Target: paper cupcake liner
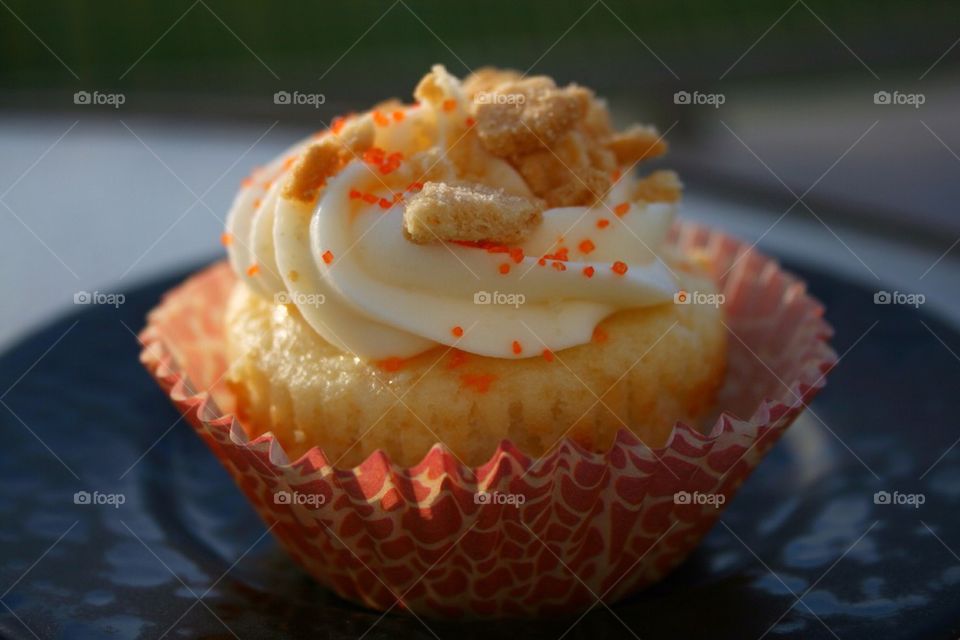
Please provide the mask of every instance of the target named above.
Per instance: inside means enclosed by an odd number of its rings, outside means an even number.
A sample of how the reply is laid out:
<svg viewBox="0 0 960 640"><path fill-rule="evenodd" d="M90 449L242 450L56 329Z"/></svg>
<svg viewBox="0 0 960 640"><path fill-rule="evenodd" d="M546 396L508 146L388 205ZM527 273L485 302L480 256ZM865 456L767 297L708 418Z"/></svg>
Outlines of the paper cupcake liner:
<svg viewBox="0 0 960 640"><path fill-rule="evenodd" d="M461 464L442 444L436 444L418 465L401 468L379 450L355 468L333 468L321 449L314 448L292 463L271 433L251 440L231 412L234 403L223 382L225 368L223 316L234 277L226 263L214 265L172 290L150 315L142 336L142 362L237 482L284 548L315 578L341 596L379 610L406 609L427 616L488 617L525 616L582 611L601 599L608 604L662 578L688 555L714 523L741 483L820 388L836 357L826 342L833 332L822 317L823 307L806 293L805 286L770 259L727 236L694 224L676 224L669 240L685 254L704 257L725 298L725 321L730 329L727 376L717 404L723 409L706 435L678 421L664 447L652 451L627 430L621 430L607 453L590 453L566 438L541 459L527 457L510 441L502 441L487 463L472 469ZM502 504L496 496L515 496Z"/></svg>

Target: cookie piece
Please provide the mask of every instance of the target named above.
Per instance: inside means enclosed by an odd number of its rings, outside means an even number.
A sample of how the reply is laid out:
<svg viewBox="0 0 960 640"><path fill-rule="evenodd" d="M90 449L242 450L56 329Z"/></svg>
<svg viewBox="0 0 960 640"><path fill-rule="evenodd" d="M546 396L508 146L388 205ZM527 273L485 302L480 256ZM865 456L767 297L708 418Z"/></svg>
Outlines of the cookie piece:
<svg viewBox="0 0 960 640"><path fill-rule="evenodd" d="M427 182L421 191L415 194L408 202L404 213L404 234L407 239L418 244L440 241L488 241L506 244L522 242L542 220L542 203L526 198L507 194L502 190L475 184L452 184Z"/></svg>

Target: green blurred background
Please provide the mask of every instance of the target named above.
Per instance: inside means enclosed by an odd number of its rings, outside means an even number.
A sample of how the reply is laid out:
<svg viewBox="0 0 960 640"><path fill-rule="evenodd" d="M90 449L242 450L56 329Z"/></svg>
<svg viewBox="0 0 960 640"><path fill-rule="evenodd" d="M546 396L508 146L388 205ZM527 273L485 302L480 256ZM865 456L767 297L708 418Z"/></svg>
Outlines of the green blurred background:
<svg viewBox="0 0 960 640"><path fill-rule="evenodd" d="M858 56L879 76L902 75L914 77L939 57L960 33L960 2L816 1L799 2L682 0L678 1L524 2L517 0L454 3L432 0L326 2L213 0L80 0L66 1L4 0L7 11L0 9L0 45L4 62L0 70L5 104L56 108L63 105L57 94L83 86L128 92L132 109L199 111L213 106L230 115L270 110L272 90L290 86L327 92L330 106L377 100L387 94L408 95L411 85L432 62L443 62L454 74L487 64L510 66L586 82L606 94L664 95L691 84L704 88L745 83L848 79L858 82L871 78ZM721 82L719 77L766 31L766 35ZM938 65L938 73L957 67L958 55Z"/></svg>

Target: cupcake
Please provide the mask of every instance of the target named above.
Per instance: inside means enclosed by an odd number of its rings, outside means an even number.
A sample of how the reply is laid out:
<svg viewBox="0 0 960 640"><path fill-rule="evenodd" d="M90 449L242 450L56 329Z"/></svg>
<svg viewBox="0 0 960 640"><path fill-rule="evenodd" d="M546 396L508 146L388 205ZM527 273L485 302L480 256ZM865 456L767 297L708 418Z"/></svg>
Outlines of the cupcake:
<svg viewBox="0 0 960 640"><path fill-rule="evenodd" d="M680 180L667 170L636 178L633 166L667 149L653 127L612 128L605 104L582 86L557 87L551 79L484 70L461 83L438 65L418 84L413 105L390 103L336 122L331 130L301 144L249 178L228 215L229 260L238 278L227 311L226 342L237 415L253 437L270 431L294 457L318 445L338 464L352 467L379 449L400 465L414 465L439 441L468 466L484 463L501 440L509 439L528 455L540 457L566 436L590 451L608 450L619 428L628 429L651 448L662 446L676 420L695 422L711 408L724 372L725 334L717 306L673 304L679 290L717 293L701 267L663 246L680 197Z"/></svg>
<svg viewBox="0 0 960 640"><path fill-rule="evenodd" d="M461 81L437 65L417 84L412 105L393 100L334 122L245 179L229 213L223 239L229 258L178 287L151 315L143 335L143 362L232 474L292 557L339 594L377 609L404 608L427 615L484 616L531 615L585 608L601 596L614 600L662 577L692 550L741 482L819 388L834 359L820 305L770 260L720 233L675 221L682 185L673 171L639 172L636 166L665 153L667 145L652 126L613 127L605 103L585 87L483 68Z"/></svg>

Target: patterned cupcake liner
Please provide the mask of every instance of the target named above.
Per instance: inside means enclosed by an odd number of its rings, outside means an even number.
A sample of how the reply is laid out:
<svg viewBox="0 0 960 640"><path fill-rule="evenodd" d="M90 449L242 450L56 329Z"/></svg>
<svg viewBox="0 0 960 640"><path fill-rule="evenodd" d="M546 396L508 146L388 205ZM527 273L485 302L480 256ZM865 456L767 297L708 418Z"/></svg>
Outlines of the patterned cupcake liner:
<svg viewBox="0 0 960 640"><path fill-rule="evenodd" d="M592 453L565 438L543 458L531 459L505 439L485 464L471 469L462 464L441 444L436 444L417 466L396 466L379 450L355 468L333 468L321 449L315 447L292 463L271 433L251 440L232 413L233 401L223 379L228 364L224 355L223 314L235 278L225 262L212 266L168 293L142 331L142 362L234 478L283 547L316 579L343 597L383 611L399 608L434 617L513 617L582 611L601 599L608 604L660 579L685 559L711 527L743 481L821 387L836 357L827 342L833 331L823 318L823 307L806 293L804 284L759 253L726 235L686 222L674 227L670 242L685 254L702 257L724 296L724 320L730 330L727 375L717 403L723 410L706 434L678 421L664 447L652 450L624 428L608 452Z"/></svg>

